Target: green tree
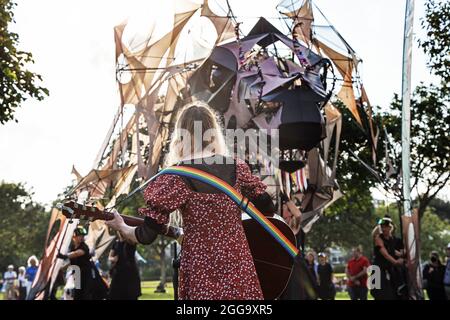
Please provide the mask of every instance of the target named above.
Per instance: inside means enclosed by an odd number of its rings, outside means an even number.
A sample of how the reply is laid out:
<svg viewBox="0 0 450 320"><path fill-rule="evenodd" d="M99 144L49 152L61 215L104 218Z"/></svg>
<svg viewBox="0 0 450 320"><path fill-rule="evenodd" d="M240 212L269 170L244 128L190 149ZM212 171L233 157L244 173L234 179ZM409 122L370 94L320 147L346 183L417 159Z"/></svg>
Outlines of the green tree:
<svg viewBox="0 0 450 320"><path fill-rule="evenodd" d="M337 181L344 196L324 211L324 216L317 221L306 237L306 244L317 251L324 251L326 247L339 246L349 249L360 244L368 255L372 245L370 235L377 219L370 189L377 186L378 180L352 155L355 154L365 162L371 163L372 155L367 136L360 126L355 122L351 113L339 100L332 103L341 110L343 120L340 147L340 153L337 166ZM379 115L375 115L374 121L379 121ZM380 148L379 159L383 156Z"/></svg>
<svg viewBox="0 0 450 320"><path fill-rule="evenodd" d="M431 200L429 205L440 218L445 220L450 223L450 202L442 200L443 199L434 198L436 199Z"/></svg>
<svg viewBox="0 0 450 320"><path fill-rule="evenodd" d="M411 187L417 191L416 205L421 218L430 203L444 187L448 186L450 181L450 135L450 123L449 102L448 98L443 96L442 91L439 87L432 85L427 86L421 85L415 89L411 102L411 156L410 160L411 172ZM400 167L401 159L401 112L402 104L397 94L391 105L392 109L383 115L383 120L389 134L396 157L397 167Z"/></svg>
<svg viewBox="0 0 450 320"><path fill-rule="evenodd" d="M448 243L450 243L450 223L440 218L435 212L434 208L428 208L424 213L421 223L420 242L420 250L422 261L426 261L429 260L429 254L433 251L439 251L441 259L445 256L445 249Z"/></svg>
<svg viewBox="0 0 450 320"><path fill-rule="evenodd" d="M8 264L14 264L16 267L20 265L25 265L28 257L34 254L39 257L42 252L42 246L45 240L47 230L49 215L42 206L32 201L32 195L22 184L18 184L1 182L0 185L0 251L0 270L4 270Z"/></svg>
<svg viewBox="0 0 450 320"><path fill-rule="evenodd" d="M368 255L372 246L370 234L374 224L375 219L375 211L372 202L371 194L368 190L363 191L353 188L345 190L344 197L339 200L332 206L326 210L324 216L315 223L313 229L306 237L306 244L317 252L324 252L327 248L337 246L349 249L360 244Z"/></svg>
<svg viewBox="0 0 450 320"><path fill-rule="evenodd" d="M39 100L43 100L45 96L49 94L47 89L36 84L42 80L41 76L28 70L25 65L34 63L32 54L18 49L19 39L19 35L8 30L10 23L15 23L13 10L16 4L9 0L0 0L0 124L3 124L11 120L15 120L14 114L17 108L29 97Z"/></svg>
<svg viewBox="0 0 450 320"><path fill-rule="evenodd" d="M448 31L450 28L450 2L444 1L428 0L426 4L425 17L421 20L422 27L427 31L427 36L424 40L420 41L420 45L428 55L428 65L435 74L441 78L441 88L444 92L444 94L448 94L450 89L450 61L449 57L450 47L450 34Z"/></svg>
<svg viewBox="0 0 450 320"><path fill-rule="evenodd" d="M450 3L443 1L428 0L426 4L426 15L422 22L422 26L427 32L427 39L419 42L429 58L429 66L431 70L441 81L439 85L426 85L422 83L414 91L411 100L411 185L418 195L414 204L418 209L421 218L433 199L450 183L450 135L450 115L449 111L450 99L448 88L450 81L450 33L441 31L448 29L450 13ZM392 200L400 201L401 180L399 179L401 163L401 112L402 102L399 96L395 94L389 110L383 112L378 108L374 108L374 123L381 131L377 152L377 160L374 166L378 175L378 179L352 156L352 152L367 164L372 164L371 149L369 142L369 135L361 129L351 117L346 109L341 107L344 119L343 124L342 154L338 167L338 181L350 177L350 185L343 183L343 191L357 183L360 190L365 190L369 187L382 187L393 196ZM391 160L396 171L390 178L385 174L390 170L386 163ZM388 145L388 160L384 148L385 141ZM365 112L360 112L361 117L366 119ZM384 132L384 127L387 132L387 138Z"/></svg>

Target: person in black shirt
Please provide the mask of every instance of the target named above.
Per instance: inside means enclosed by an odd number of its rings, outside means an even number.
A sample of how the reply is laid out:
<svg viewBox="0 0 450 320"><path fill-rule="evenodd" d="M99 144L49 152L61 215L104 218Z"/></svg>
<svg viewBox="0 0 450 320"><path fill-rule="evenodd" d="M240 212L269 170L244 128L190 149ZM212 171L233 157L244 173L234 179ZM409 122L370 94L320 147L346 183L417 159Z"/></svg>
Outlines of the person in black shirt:
<svg viewBox="0 0 450 320"><path fill-rule="evenodd" d="M407 282L407 277L408 271L406 265L402 264L403 265L395 265L392 269L392 279L393 285L396 290L395 292L398 299L404 300L408 300L409 296ZM394 245L395 259L401 258L405 260L406 258L406 253L404 247L403 240L395 235L395 231L396 229L394 224L392 224L392 228L391 235L393 239ZM389 217L387 214L385 217Z"/></svg>
<svg viewBox="0 0 450 320"><path fill-rule="evenodd" d="M445 291L444 282L445 266L441 263L438 252L434 251L430 253L430 261L425 265L423 269L423 273L424 289L426 289L428 296L430 300L446 300L446 295Z"/></svg>
<svg viewBox="0 0 450 320"><path fill-rule="evenodd" d="M112 266L110 273L111 277L111 282L109 296L109 300L137 300L141 293L141 289L139 271L135 260L136 245L125 241L124 241L119 232L119 239L114 243L109 256Z"/></svg>
<svg viewBox="0 0 450 320"><path fill-rule="evenodd" d="M333 269L331 265L327 261L327 257L325 253L322 252L318 254L319 259L319 263L317 267L318 285L318 292L320 299L325 300L334 300L335 298L336 291L332 280L333 276Z"/></svg>
<svg viewBox="0 0 450 320"><path fill-rule="evenodd" d="M294 262L293 268L290 279L286 288L279 299L284 300L315 300L317 297L317 288L315 267L314 260L314 255L312 252L312 265L307 263L303 254L298 255ZM300 210L293 201L289 200L285 194L281 192L282 210L281 214L286 223L290 226L295 235L297 242L297 248L301 250L303 241L304 233L301 227L302 214ZM295 197L302 197L302 194L298 193Z"/></svg>
<svg viewBox="0 0 450 320"><path fill-rule="evenodd" d="M66 255L59 253L57 258L66 259L70 259L70 265L79 267L80 271L80 288L74 290L74 300L100 300L106 298L107 288L97 269L92 261L89 248L85 242L84 237L87 233L86 228L79 226L74 230L73 241L70 252Z"/></svg>
<svg viewBox="0 0 450 320"><path fill-rule="evenodd" d="M387 216L379 220L378 224L373 231L372 234L374 242L374 254L373 265L380 267L381 278L380 281L381 287L372 289L371 293L375 300L395 300L399 299L397 292L397 287L394 280L396 273L396 268L404 265L404 261L403 258L397 258L396 251L397 241L392 235L393 226L392 219Z"/></svg>
<svg viewBox="0 0 450 320"><path fill-rule="evenodd" d="M313 251L309 251L306 255L305 264L306 262L306 268L309 278L311 281L311 285L313 288L315 293L317 293L318 289L317 268L317 263L315 260L315 254ZM314 300L317 298L317 294L316 296L312 296L306 299L310 299Z"/></svg>

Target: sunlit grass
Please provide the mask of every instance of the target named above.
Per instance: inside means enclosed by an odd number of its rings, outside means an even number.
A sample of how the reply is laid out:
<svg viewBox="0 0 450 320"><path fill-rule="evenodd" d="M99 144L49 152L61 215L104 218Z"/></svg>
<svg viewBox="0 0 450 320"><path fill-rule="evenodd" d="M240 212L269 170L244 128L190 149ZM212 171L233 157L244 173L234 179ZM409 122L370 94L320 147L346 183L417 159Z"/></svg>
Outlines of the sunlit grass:
<svg viewBox="0 0 450 320"><path fill-rule="evenodd" d="M160 281L142 281L141 284L141 290L142 294L139 298L139 300L174 300L174 292L172 283L168 282L166 286L166 293L155 293L156 288ZM337 292L335 300L350 300L348 292ZM62 289L59 289L56 297L60 298L62 295ZM4 300L4 293L0 293L0 300ZM368 296L368 300L373 300L373 298L369 292ZM425 298L428 299L427 295Z"/></svg>
<svg viewBox="0 0 450 320"><path fill-rule="evenodd" d="M145 281L141 283L141 290L142 294L139 299L140 300L173 300L174 298L174 292L172 283L167 283L166 288L166 293L155 293L156 288L159 283L159 281Z"/></svg>
<svg viewBox="0 0 450 320"><path fill-rule="evenodd" d="M174 300L174 293L172 283L167 283L166 289L166 293L155 293L156 288L160 281L145 281L141 283L141 290L142 294L139 298L139 300ZM349 300L348 292L338 292L336 296L336 300ZM61 299L62 293L62 288L57 293L57 297ZM0 292L0 300L3 300L4 294Z"/></svg>

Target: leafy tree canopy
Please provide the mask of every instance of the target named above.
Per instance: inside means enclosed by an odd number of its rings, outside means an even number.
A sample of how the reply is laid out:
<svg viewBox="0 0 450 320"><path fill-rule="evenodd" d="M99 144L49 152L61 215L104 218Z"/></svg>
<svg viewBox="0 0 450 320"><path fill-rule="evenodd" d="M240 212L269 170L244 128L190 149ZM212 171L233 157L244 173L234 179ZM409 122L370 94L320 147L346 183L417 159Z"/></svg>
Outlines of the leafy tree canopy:
<svg viewBox="0 0 450 320"><path fill-rule="evenodd" d="M40 75L32 72L27 69L27 65L34 63L32 54L18 49L19 41L19 35L8 30L9 24L15 23L13 10L16 4L9 0L0 0L0 125L12 120L16 120L14 114L17 108L29 97L39 100L43 100L45 96L48 96L49 92L46 88L42 87L37 84L43 79Z"/></svg>

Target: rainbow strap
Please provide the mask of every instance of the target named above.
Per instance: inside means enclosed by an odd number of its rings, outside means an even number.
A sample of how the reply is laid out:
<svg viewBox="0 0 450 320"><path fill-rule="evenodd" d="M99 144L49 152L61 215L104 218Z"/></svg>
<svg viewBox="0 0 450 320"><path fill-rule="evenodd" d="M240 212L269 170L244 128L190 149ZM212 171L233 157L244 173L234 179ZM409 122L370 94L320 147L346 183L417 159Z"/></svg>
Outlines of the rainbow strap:
<svg viewBox="0 0 450 320"><path fill-rule="evenodd" d="M169 174L187 177L204 182L218 189L223 192L233 200L237 204L251 217L257 221L294 259L298 255L299 251L294 244L287 239L282 232L267 219L247 198L242 195L230 185L228 183L217 177L201 170L190 167L182 166L173 166L161 170L158 174L151 178L152 181L162 174Z"/></svg>

